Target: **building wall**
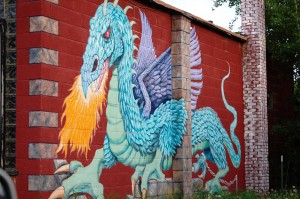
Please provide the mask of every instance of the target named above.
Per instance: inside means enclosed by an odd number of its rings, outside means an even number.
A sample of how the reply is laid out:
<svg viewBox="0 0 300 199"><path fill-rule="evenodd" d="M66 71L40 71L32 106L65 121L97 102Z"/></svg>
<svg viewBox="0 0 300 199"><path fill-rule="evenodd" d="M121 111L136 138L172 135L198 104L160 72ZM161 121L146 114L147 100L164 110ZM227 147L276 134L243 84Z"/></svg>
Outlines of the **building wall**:
<svg viewBox="0 0 300 199"><path fill-rule="evenodd" d="M61 1L58 5L58 1L17 1L17 50L18 48L17 61L18 69L17 94L18 98L17 103L17 169L20 173L17 179L17 186L18 194L27 198L33 198L37 197L46 198L50 195L46 192L54 189L57 185L53 173L54 166L53 159L58 157L55 152L58 143L57 139L61 127L60 120L62 113L62 109L63 101L67 94L73 82L75 76L78 75L88 33L88 27L89 19L97 7L97 3L87 2L81 2L75 5L75 2Z"/></svg>
<svg viewBox="0 0 300 199"><path fill-rule="evenodd" d="M242 82L243 78L242 65L242 60L241 62L243 44L237 41L232 40L205 28L200 26L197 23L192 25L197 27L196 28L201 48L202 62L201 66L203 73L203 88L197 103L197 109L205 107L212 107L216 112L228 134L230 134L230 126L234 120L234 116L225 106L221 92L222 88L221 83L225 75L227 75L230 68L230 75L224 84L224 89L225 97L229 104L235 108L237 112L237 125L234 131L238 138L241 146L242 153L240 166L235 169L230 160L229 156L226 157L230 167L230 173L224 178L227 182L234 181L237 175L238 183L237 185L235 181L229 188L232 191L236 189L236 185L240 189L245 189L244 162L244 144L243 142L244 138L243 111L244 107L242 91L243 92ZM213 169L213 171L217 171L214 164L209 164ZM207 179L212 178L211 174L208 174Z"/></svg>
<svg viewBox="0 0 300 199"><path fill-rule="evenodd" d="M18 0L17 5L17 75L17 153L16 163L19 173L17 180L17 189L20 196L28 198L48 198L51 192L60 185L63 175L54 175L55 168L73 160L78 160L86 167L94 158L95 151L103 147L104 138L107 133L107 122L115 117L104 114L111 99L106 93L102 97L107 98L97 107L103 107L103 113L98 117L95 109L93 119L88 118L92 115L78 111L81 107L77 104L84 102L85 98L72 98L73 94L72 87L82 89L80 81L76 84L76 78L80 73L88 40L92 27L90 20L94 15L98 6L102 4L103 0L93 1L76 0L72 1L61 0L29 1ZM176 43L176 36L173 32L178 24L187 34L194 26L200 46L201 63L194 67L202 70L202 79L200 73L197 82L203 82L196 108L210 107L218 114L212 122L219 122L228 135L230 131L230 125L234 119L231 113L225 108L221 93L221 81L228 72L227 61L230 66L230 77L225 81L224 90L227 101L237 112L237 126L234 131L238 138L242 156L239 166L235 169L228 154L222 144L216 150L225 151L225 160L220 161L225 164L227 159L230 172L223 178L227 183L234 182L228 188L235 191L236 185L234 178L238 175L238 189L245 187L244 174L243 113L242 84L242 43L197 22L186 22L180 23L172 22L172 16L178 12L138 1L123 1L117 3L123 9L128 5L134 8L128 10L126 15L129 20L137 22L132 27L132 32L141 38L134 40L135 45L141 49L142 23L139 9L143 12L148 19L152 34L153 48L157 57L164 53L173 43L172 52L172 62L174 67L175 59L184 59L174 53L174 43ZM112 168L102 170L100 181L104 187L104 195L118 197L131 193L131 177L134 171L130 166L124 166L119 162ZM82 120L91 121L96 121L95 132L90 129L86 136L72 140L76 149L71 153L68 144L62 138L67 130L74 129L79 133L86 132L86 127ZM171 73L166 71L167 76L162 75L165 69L163 66L158 76L154 76L155 68L150 73L152 78L157 82L156 77L160 79L166 78L166 85L173 85L173 98L176 89L180 88L176 82L171 82ZM159 93L155 92L155 96L164 95L163 105L172 98L171 93L161 87ZM170 168L163 172L166 178L176 178L181 180ZM218 172L217 166L209 161L208 165L214 173ZM55 152L59 147L59 143L66 144L65 151ZM190 107L186 106L189 121L193 121ZM69 107L75 107L76 114L70 114L66 112ZM203 183L213 178L208 171ZM112 80L112 72L111 68L108 72L108 82ZM185 69L181 72L192 78L188 72L193 69ZM81 183L71 176L70 180L76 184ZM176 114L180 112L171 107L169 111ZM189 82L185 82L186 90L190 92ZM149 79L148 83L147 92L151 93ZM97 174L92 172L89 176L97 178ZM69 121L73 122L75 126L68 127ZM185 51L176 52L181 54L188 53L189 49ZM190 44L189 37L186 37L186 44ZM92 93L87 93L87 97L93 97ZM193 164L199 160L194 156ZM164 185L169 185L169 181L163 181ZM192 130L198 123L192 123ZM146 134L147 139L155 139ZM179 129L184 122L177 124ZM185 118L184 113L178 120ZM99 89L103 94L106 89ZM91 140L88 134L94 135ZM183 142L191 143L184 138ZM138 57L137 50L133 54ZM73 175L80 178L78 173ZM161 60L157 62L166 64ZM214 135L209 138L214 140ZM109 82L105 86L109 88ZM185 97L185 101L191 100ZM133 159L129 164L137 160ZM164 194L169 193L166 189ZM195 173L194 178L198 178ZM165 114L169 113L166 109ZM236 147L232 148L237 151Z"/></svg>

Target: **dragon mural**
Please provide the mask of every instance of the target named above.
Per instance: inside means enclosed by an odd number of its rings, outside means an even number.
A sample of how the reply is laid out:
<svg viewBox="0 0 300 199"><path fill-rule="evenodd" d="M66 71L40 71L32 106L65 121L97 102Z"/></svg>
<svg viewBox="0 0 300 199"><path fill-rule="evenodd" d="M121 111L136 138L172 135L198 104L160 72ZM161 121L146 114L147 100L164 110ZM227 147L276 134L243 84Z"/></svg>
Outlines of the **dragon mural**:
<svg viewBox="0 0 300 199"><path fill-rule="evenodd" d="M55 173L63 173L67 172L72 175L63 181L61 186L50 195L50 199L57 198L67 198L75 193L88 193L94 198L103 198L103 185L98 181L103 168L109 168L119 162L135 169L131 179L133 188L140 177L143 196L145 198L149 179L160 179L164 178L163 170L169 170L172 165L172 158L175 154L177 147L181 145L182 140L185 130L187 115L183 99L177 100L172 99L171 66L171 49L169 48L158 57L156 56L152 40L152 30L144 13L140 11L142 26L141 38L132 34L132 25L136 22L130 22L125 13L132 7L128 6L123 10L118 4L118 0L111 3L106 0L98 8L94 16L90 21L90 34L84 55L81 70L72 87L69 96L65 99L63 116L64 124L59 136L60 143L56 153L63 152L67 157L68 151L87 155L93 136L97 129L100 118L104 111L102 105L107 101L106 115L107 121L106 134L102 148L96 150L93 160L88 166L84 167L81 162L75 160L59 168ZM193 165L193 170L196 174L201 168L204 179L206 171L206 159L217 164L218 171L215 177L206 183L206 190L212 193L221 190L220 180L228 173L229 169L226 157L225 146L228 151L234 166L239 167L241 156L240 142L234 132L237 122L237 114L234 108L227 103L224 92L224 82L229 76L230 72L223 78L221 87L223 100L226 107L233 115L234 119L230 127L231 140L214 110L208 107L196 110L196 103L202 88L202 69L196 69L201 63L200 45L194 28L190 34L190 50L192 113L192 154L203 152L197 155L197 161ZM136 59L134 57L134 50L138 50L134 44L134 39L141 39ZM110 68L112 68L112 73L107 94L105 88ZM232 140L238 150L236 154L233 145Z"/></svg>

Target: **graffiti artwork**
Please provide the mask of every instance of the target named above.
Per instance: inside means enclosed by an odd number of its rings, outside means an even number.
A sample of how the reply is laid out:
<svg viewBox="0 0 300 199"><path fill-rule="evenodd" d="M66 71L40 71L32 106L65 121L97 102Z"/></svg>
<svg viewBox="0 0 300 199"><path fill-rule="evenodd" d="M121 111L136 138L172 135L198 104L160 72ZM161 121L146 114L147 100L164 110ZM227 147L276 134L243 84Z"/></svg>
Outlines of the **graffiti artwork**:
<svg viewBox="0 0 300 199"><path fill-rule="evenodd" d="M100 116L105 112L107 120L106 134L103 144L103 148L96 150L93 160L88 166L84 167L81 162L75 160L59 168L55 173L68 172L72 175L62 182L62 186L53 192L49 198L66 198L75 193L87 193L94 198L103 198L103 185L98 181L103 168L109 168L118 163L129 166L135 170L131 177L133 188L137 181L141 178L141 188L144 198L148 187L148 180L153 179L161 179L165 177L163 171L171 168L176 149L181 144L185 129L187 114L183 100L172 100L171 63L171 49L169 48L159 56L156 56L152 39L152 30L145 14L140 10L142 29L141 38L132 33L132 25L136 22L130 22L125 13L132 7L128 6L123 10L118 4L118 0L112 3L105 1L99 7L90 21L90 34L83 58L83 64L79 75L74 83L69 96L65 99L63 116L64 124L59 136L60 142L57 152L62 152L67 156L69 152L77 151L77 153L87 155L93 136L96 131ZM230 127L231 140L214 110L208 107L196 110L196 103L202 88L202 69L196 69L201 63L200 45L194 28L190 34L190 50L192 113L192 137L193 155L201 151L201 155L197 155L197 162L193 164L195 174L201 169L203 179L206 173L206 159L217 165L218 171L215 177L206 183L207 191L216 192L221 189L220 180L228 173L229 169L226 159L225 146L228 151L234 166L239 167L241 155L240 143L234 132L237 122L237 115L235 109L227 103L224 92L224 80L229 77L230 72L223 79L221 87L223 100L226 107L235 117ZM139 48L135 47L134 39L140 39ZM105 84L110 79L108 91L106 93ZM232 139L238 150L236 155L231 139ZM108 78L110 68L112 68L112 77ZM133 52L138 49L136 60ZM104 111L102 104L106 102L107 106Z"/></svg>

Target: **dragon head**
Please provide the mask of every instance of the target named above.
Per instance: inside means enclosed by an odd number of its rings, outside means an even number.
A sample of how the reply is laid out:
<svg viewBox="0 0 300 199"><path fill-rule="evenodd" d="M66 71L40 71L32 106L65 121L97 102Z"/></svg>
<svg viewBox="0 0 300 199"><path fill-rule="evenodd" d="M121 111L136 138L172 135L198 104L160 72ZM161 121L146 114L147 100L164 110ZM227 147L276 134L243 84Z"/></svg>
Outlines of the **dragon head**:
<svg viewBox="0 0 300 199"><path fill-rule="evenodd" d="M114 3L109 3L105 0L103 4L99 6L94 16L90 21L90 33L85 52L83 56L83 64L81 68L81 73L75 80L71 89L71 92L64 101L64 111L61 119L64 124L62 129L59 134L60 142L57 152L63 151L67 155L69 146L71 152L78 150L78 154L84 153L86 157L94 134L98 127L98 122L103 109L103 102L105 102L106 92L106 85L105 83L108 79L108 70L113 65L118 66L125 51L129 53L132 43L132 34L131 25L135 22L129 22L126 13L131 7L127 6L124 10L117 4L119 0L115 0Z"/></svg>
<svg viewBox="0 0 300 199"><path fill-rule="evenodd" d="M119 6L117 4L118 0L113 3L109 3L105 0L105 1L97 10L94 17L91 18L90 23L90 35L88 39L88 43L86 47L86 50L83 56L83 64L81 68L81 76L83 93L86 99L89 88L90 88L92 92L97 92L101 87L102 81L109 68L114 64L117 64L123 54L124 48L124 43L123 39L124 35L124 30L129 28L131 29L130 23L126 16L126 12L129 8L129 7L124 10Z"/></svg>

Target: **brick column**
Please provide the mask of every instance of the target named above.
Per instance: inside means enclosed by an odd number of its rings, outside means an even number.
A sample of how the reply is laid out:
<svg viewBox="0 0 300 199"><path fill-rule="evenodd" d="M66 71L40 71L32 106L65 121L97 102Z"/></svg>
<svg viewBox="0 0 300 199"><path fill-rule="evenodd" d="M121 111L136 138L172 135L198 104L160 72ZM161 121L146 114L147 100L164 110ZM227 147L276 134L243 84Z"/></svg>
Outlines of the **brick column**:
<svg viewBox="0 0 300 199"><path fill-rule="evenodd" d="M48 70L54 67L59 67L59 52L55 49L44 48L42 42L39 47L29 48L28 64L27 67L29 71L35 68L41 71L45 70L42 66L44 63ZM47 99L50 101L58 98L59 92L59 83L55 81L44 79L40 76L35 79L31 79L28 81L29 85L28 96L35 99ZM57 158L55 151L58 146L56 143L49 143L36 137L35 140L28 142L28 162L34 162L39 160L41 165L46 164L46 161ZM28 127L32 129L41 129L41 132L48 128L58 128L58 112L50 112L41 108L39 109L29 110L28 117ZM53 175L51 174L46 174L41 167L40 170L36 170L27 176L28 185L27 188L29 192L46 192L54 190L58 185ZM59 36L59 24L57 20L44 16L31 16L29 19L29 33L45 33L56 36ZM58 0L45 0L54 4L58 4Z"/></svg>
<svg viewBox="0 0 300 199"><path fill-rule="evenodd" d="M183 16L179 15L173 15L172 18L172 82L172 98L177 100L181 99L185 99L185 105L188 112L188 118L186 126L186 133L183 138L182 147L177 148L177 152L173 160L173 193L183 193L183 198L191 198L192 194L192 168L191 133L191 111L190 88L190 70L189 61L190 55L189 51L190 37L190 20Z"/></svg>
<svg viewBox="0 0 300 199"><path fill-rule="evenodd" d="M242 33L248 36L248 41L244 47L243 66L244 82L243 89L245 107L244 112L245 136L245 164L246 186L247 189L252 189L264 193L269 190L269 179L268 156L268 132L267 109L267 87L266 64L266 54L265 31L265 21L264 0L242 0Z"/></svg>

